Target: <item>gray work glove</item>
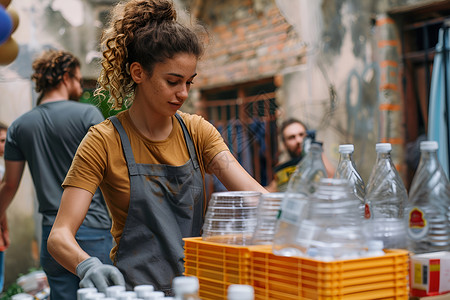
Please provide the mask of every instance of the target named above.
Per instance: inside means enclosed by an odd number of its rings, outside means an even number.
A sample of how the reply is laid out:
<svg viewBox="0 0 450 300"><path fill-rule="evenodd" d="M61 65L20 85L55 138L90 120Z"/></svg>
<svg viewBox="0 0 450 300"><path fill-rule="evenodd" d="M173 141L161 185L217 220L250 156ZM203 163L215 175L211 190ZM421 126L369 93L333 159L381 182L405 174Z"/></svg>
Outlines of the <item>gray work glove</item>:
<svg viewBox="0 0 450 300"><path fill-rule="evenodd" d="M125 282L124 278L122 274L115 266L103 264L97 257L90 257L77 265L76 270L77 275L81 279L80 284L80 288L92 287L96 287L100 292L105 293L108 286L115 285L120 285L125 286Z"/></svg>

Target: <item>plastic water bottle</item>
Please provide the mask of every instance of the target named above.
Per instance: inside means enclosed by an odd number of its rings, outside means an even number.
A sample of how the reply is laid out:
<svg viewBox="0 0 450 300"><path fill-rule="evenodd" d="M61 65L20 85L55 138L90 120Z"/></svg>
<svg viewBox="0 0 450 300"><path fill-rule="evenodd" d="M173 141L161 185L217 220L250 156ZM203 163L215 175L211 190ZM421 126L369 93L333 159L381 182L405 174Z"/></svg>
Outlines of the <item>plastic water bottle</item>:
<svg viewBox="0 0 450 300"><path fill-rule="evenodd" d="M254 289L253 287L249 285L237 284L232 284L228 286L227 295L227 300L254 300Z"/></svg>
<svg viewBox="0 0 450 300"><path fill-rule="evenodd" d="M386 249L399 248L406 249L406 227L404 221L404 212L408 199L407 192L403 182L392 161L390 151L391 153L392 147L390 143L378 143L376 146L377 157L376 162L373 168L367 185L365 203L365 216L367 220L365 228L368 239L382 240Z"/></svg>
<svg viewBox="0 0 450 300"><path fill-rule="evenodd" d="M420 143L420 148L421 154L419 164L411 184L409 199L405 214L407 222L408 249L416 254L429 252L450 250L450 225L449 221L450 191L450 187L449 182L437 156L438 144L436 141L425 141Z"/></svg>
<svg viewBox="0 0 450 300"><path fill-rule="evenodd" d="M174 298L178 300L200 300L199 293L198 295L199 289L199 282L197 277L193 276L178 276L173 279L172 286L175 296Z"/></svg>
<svg viewBox="0 0 450 300"><path fill-rule="evenodd" d="M312 141L309 151L305 157L299 162L295 171L292 175L289 181L286 193L301 193L307 195L312 194L315 190L314 184L318 182L322 178L326 177L327 173L322 159L322 143L317 141Z"/></svg>
<svg viewBox="0 0 450 300"><path fill-rule="evenodd" d="M365 188L365 184L363 180L357 170L353 157L354 149L354 145L350 144L339 145L340 158L339 161L334 178L343 179L347 179L350 183L353 188L354 193L360 201L360 213L362 219L364 216L364 208Z"/></svg>
<svg viewBox="0 0 450 300"><path fill-rule="evenodd" d="M358 215L360 202L354 194L348 180L340 179L322 178L317 185L317 191L309 197L299 193L289 195L282 204L291 203L290 207L283 206L280 217L278 221L272 249L274 254L282 256L307 256L325 260L352 258L358 257L365 246L365 237L362 230L362 219Z"/></svg>

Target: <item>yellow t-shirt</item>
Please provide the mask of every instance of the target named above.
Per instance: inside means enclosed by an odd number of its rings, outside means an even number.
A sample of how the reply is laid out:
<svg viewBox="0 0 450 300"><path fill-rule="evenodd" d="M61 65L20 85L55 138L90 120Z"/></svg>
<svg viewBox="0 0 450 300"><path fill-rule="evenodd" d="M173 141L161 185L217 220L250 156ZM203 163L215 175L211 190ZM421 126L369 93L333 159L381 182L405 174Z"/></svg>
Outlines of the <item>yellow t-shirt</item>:
<svg viewBox="0 0 450 300"><path fill-rule="evenodd" d="M89 131L79 146L70 168L62 185L64 188L68 186L81 188L94 193L99 185L112 216L112 224L111 233L118 246L123 231L128 211L130 195L130 184L127 167L121 144L120 138L111 121L107 119L101 123L91 127ZM175 116L172 117L173 129L167 139L160 141L151 141L140 133L133 124L128 111L124 111L117 115L129 138L136 163L151 164L164 164L178 166L185 164L189 159L189 155L181 126ZM200 116L178 112L185 123L195 147L203 178L206 167L217 154L228 149L221 136L214 126ZM117 246L111 250L111 257L113 260L117 250Z"/></svg>

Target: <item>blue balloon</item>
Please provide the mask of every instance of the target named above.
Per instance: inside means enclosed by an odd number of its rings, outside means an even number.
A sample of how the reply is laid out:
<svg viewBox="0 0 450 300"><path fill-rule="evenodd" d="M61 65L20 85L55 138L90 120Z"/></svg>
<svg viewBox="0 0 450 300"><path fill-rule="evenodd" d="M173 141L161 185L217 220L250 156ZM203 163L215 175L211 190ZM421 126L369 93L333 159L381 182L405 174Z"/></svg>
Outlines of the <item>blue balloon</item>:
<svg viewBox="0 0 450 300"><path fill-rule="evenodd" d="M13 25L11 17L9 15L4 8L0 4L0 45L7 41L11 34Z"/></svg>

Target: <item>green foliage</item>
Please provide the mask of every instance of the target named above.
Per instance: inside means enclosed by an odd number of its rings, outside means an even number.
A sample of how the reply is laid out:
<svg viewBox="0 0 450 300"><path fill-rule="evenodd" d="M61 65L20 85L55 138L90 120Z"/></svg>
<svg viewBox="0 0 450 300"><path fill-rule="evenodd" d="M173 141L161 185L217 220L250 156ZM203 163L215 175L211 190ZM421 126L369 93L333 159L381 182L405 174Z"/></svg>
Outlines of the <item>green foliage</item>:
<svg viewBox="0 0 450 300"><path fill-rule="evenodd" d="M0 300L7 300L11 299L12 296L21 293L25 292L19 284L17 284L17 279L16 282L12 283L9 287L0 294ZM29 269L27 274L34 272L35 271L42 270L42 268L41 267L37 268L35 267L33 267ZM27 275L25 274L19 274L18 277L19 278L22 276Z"/></svg>
<svg viewBox="0 0 450 300"><path fill-rule="evenodd" d="M85 103L89 103L94 105L100 109L104 117L107 118L111 116L115 115L120 112L127 109L126 104L122 109L118 110L112 110L109 103L107 102L108 96L109 95L105 95L105 97L101 99L99 98L101 97L94 97L93 92L95 91L93 90L85 90L82 95L80 99L80 102Z"/></svg>
<svg viewBox="0 0 450 300"><path fill-rule="evenodd" d="M16 283L12 283L0 296L0 300L8 300L14 295L24 292L22 288Z"/></svg>

